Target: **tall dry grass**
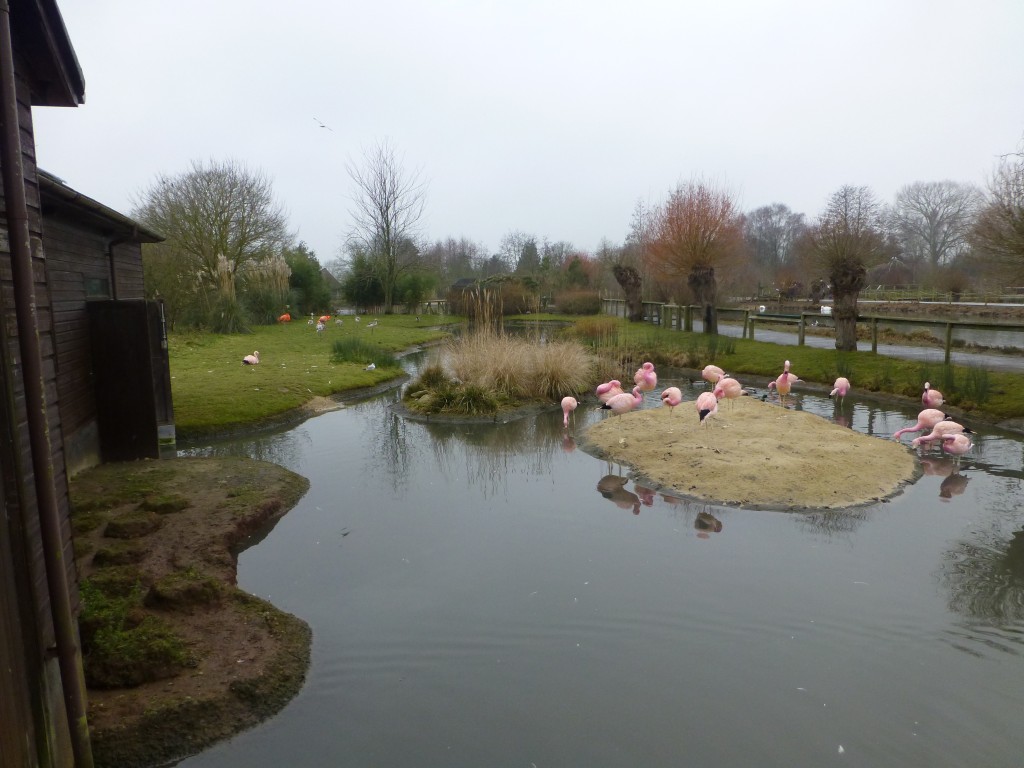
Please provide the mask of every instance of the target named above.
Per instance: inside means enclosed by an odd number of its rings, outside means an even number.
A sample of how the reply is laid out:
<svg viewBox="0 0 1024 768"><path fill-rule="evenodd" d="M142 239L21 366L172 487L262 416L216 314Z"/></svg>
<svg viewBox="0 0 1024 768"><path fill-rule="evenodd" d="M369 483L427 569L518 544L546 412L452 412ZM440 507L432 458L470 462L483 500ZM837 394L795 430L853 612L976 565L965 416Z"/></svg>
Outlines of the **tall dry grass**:
<svg viewBox="0 0 1024 768"><path fill-rule="evenodd" d="M596 358L581 345L571 341L553 341L543 344L517 337L508 336L485 328L450 343L447 358L447 364L453 376L463 384L478 386L511 399L560 398L589 390L594 379Z"/></svg>

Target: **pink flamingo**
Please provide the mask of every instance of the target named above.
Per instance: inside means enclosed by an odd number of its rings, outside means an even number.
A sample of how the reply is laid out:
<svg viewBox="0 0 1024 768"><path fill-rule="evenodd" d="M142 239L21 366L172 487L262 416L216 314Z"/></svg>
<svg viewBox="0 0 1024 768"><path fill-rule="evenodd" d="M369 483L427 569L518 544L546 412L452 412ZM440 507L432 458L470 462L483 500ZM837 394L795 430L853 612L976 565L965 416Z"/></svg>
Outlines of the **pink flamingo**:
<svg viewBox="0 0 1024 768"><path fill-rule="evenodd" d="M291 321L291 314L286 312L278 317L278 323L286 323Z"/></svg>
<svg viewBox="0 0 1024 768"><path fill-rule="evenodd" d="M726 398L731 401L743 395L744 393L742 386L739 381L731 377L725 376L718 382L713 391L713 395L718 399Z"/></svg>
<svg viewBox="0 0 1024 768"><path fill-rule="evenodd" d="M711 418L717 416L718 410L718 399L712 392L703 392L698 397L696 401L696 408L699 415L699 420L707 427Z"/></svg>
<svg viewBox="0 0 1024 768"><path fill-rule="evenodd" d="M640 389L643 392L651 391L655 389L657 385L657 377L654 364L650 362L644 362L641 368L638 369L634 375L634 382Z"/></svg>
<svg viewBox="0 0 1024 768"><path fill-rule="evenodd" d="M628 412L641 405L643 401L643 397L639 385L632 389L632 394L626 393L618 394L611 398L601 406L601 409L610 410L617 416L621 415Z"/></svg>
<svg viewBox="0 0 1024 768"><path fill-rule="evenodd" d="M259 354L258 350L251 355L247 355L243 357L242 362L243 365L255 365L259 364L260 360Z"/></svg>
<svg viewBox="0 0 1024 768"><path fill-rule="evenodd" d="M682 395L681 390L677 387L667 387L661 394L662 403L670 408L670 413L682 402Z"/></svg>
<svg viewBox="0 0 1024 768"><path fill-rule="evenodd" d="M578 404L577 400L570 396L566 396L561 401L561 406L563 413L563 424L565 428L567 428L570 413L577 408Z"/></svg>
<svg viewBox="0 0 1024 768"><path fill-rule="evenodd" d="M947 436L961 434L966 432L970 434L970 430L956 422L951 420L942 420L934 425L930 434L918 437L913 439L911 445L916 448L924 444L928 446L935 441L944 440Z"/></svg>
<svg viewBox="0 0 1024 768"><path fill-rule="evenodd" d="M932 429L936 424L944 420L946 416L942 411L935 409L929 408L921 411L918 415L917 423L912 426L900 429L893 434L893 439L898 440L902 434L910 432L921 432Z"/></svg>
<svg viewBox="0 0 1024 768"><path fill-rule="evenodd" d="M619 380L611 380L611 381L601 384L596 388L595 393L601 402L605 403L614 396L625 393Z"/></svg>
<svg viewBox="0 0 1024 768"><path fill-rule="evenodd" d="M829 396L830 398L837 397L841 405L841 403L850 390L850 383L848 379L844 377L838 377L835 381L833 390L831 391Z"/></svg>
<svg viewBox="0 0 1024 768"><path fill-rule="evenodd" d="M773 382L769 382L768 389L770 390L774 388L779 393L780 401L784 406L786 397L790 392L793 383L800 380L795 374L790 373L790 360L785 360L783 373Z"/></svg>
<svg viewBox="0 0 1024 768"><path fill-rule="evenodd" d="M927 408L937 408L943 404L944 400L943 396L941 392L930 387L930 383L925 381L922 397L922 404Z"/></svg>
<svg viewBox="0 0 1024 768"><path fill-rule="evenodd" d="M717 384L720 379L726 375L722 368L709 364L704 367L701 374L703 379L713 385Z"/></svg>
<svg viewBox="0 0 1024 768"><path fill-rule="evenodd" d="M943 437L942 450L959 458L973 447L971 440L964 433L946 435Z"/></svg>

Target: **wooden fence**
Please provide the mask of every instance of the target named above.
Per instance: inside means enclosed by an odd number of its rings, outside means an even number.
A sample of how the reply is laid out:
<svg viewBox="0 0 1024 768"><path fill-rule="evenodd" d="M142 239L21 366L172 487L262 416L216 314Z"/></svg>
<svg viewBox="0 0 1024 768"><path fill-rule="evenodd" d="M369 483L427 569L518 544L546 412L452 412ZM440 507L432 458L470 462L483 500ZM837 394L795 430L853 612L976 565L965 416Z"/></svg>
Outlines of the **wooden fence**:
<svg viewBox="0 0 1024 768"><path fill-rule="evenodd" d="M965 321L956 321L872 315L858 315L857 323L869 324L871 331L871 352L877 352L879 325L930 326L941 328L943 332L944 362L950 363L954 332L958 329L972 330L1003 331L1024 335L1024 325L1019 324ZM807 327L813 325L833 326L831 315L819 312L802 312L794 315L752 311L743 309L722 307L716 309L720 320L727 322L731 319L742 323L742 338L755 340L755 326L760 325L796 325L799 346L804 346ZM699 314L702 307L695 305L680 305L657 302L643 302L644 321L672 330L693 331L693 313ZM602 299L602 313L620 317L626 317L625 301L621 299ZM1024 345L1012 345L1021 350Z"/></svg>

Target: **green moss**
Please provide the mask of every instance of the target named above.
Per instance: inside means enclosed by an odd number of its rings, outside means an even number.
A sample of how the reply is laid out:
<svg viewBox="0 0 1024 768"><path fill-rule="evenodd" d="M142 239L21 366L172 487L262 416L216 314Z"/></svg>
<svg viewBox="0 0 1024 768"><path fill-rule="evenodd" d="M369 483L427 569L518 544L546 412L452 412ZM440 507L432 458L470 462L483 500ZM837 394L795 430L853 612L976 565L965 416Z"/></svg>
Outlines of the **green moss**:
<svg viewBox="0 0 1024 768"><path fill-rule="evenodd" d="M98 548L93 556L92 562L95 567L102 568L111 566L130 565L137 564L143 561L148 553L147 547L141 542L128 540L124 541L115 541Z"/></svg>
<svg viewBox="0 0 1024 768"><path fill-rule="evenodd" d="M113 595L97 587L92 581L87 579L80 586L83 608L79 623L87 685L96 688L129 687L177 675L182 669L194 665L183 642L163 620L141 610L142 587L138 584L123 596Z"/></svg>
<svg viewBox="0 0 1024 768"><path fill-rule="evenodd" d="M108 521L103 534L106 538L125 539L137 539L159 530L164 521L156 513L142 510L138 510L113 517Z"/></svg>
<svg viewBox="0 0 1024 768"><path fill-rule="evenodd" d="M147 497L139 506L140 509L152 511L161 514L168 514L181 511L187 508L190 504L189 500L178 494L154 494Z"/></svg>
<svg viewBox="0 0 1024 768"><path fill-rule="evenodd" d="M221 600L222 590L217 580L201 573L192 567L169 574L154 582L145 598L145 605L149 607L190 612L196 606L205 608L219 604Z"/></svg>

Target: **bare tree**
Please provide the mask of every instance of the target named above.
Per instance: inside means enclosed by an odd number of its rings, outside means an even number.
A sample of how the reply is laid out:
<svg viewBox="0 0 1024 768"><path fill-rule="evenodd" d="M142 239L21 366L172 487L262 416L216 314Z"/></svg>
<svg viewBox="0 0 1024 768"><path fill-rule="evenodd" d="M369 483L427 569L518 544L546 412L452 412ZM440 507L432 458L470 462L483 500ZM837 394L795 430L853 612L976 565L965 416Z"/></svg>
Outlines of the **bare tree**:
<svg viewBox="0 0 1024 768"><path fill-rule="evenodd" d="M811 247L826 268L832 288L834 302L833 313L836 330L836 350L856 351L856 337L857 301L860 290L864 287L867 267L876 260L884 245L880 217L880 207L869 188L846 185L834 193L826 209L810 233Z"/></svg>
<svg viewBox="0 0 1024 768"><path fill-rule="evenodd" d="M195 296L212 290L218 298L220 316L237 316L236 289L239 279L265 262L280 258L283 249L291 240L284 211L274 200L271 182L264 173L247 169L242 163L230 161L211 161L208 166L194 160L188 171L176 176L161 175L141 196L132 214L135 218L165 235L167 239L149 252L154 260L176 264L175 279L193 284ZM235 322L227 322L221 330L235 330Z"/></svg>
<svg viewBox="0 0 1024 768"><path fill-rule="evenodd" d="M773 271L790 262L794 244L806 228L803 214L795 213L783 203L774 203L756 209L748 214L744 221L744 235L755 263Z"/></svg>
<svg viewBox="0 0 1024 768"><path fill-rule="evenodd" d="M988 184L988 199L977 220L971 239L973 244L996 265L1008 280L1018 285L1024 283L1024 139L1022 139L1021 151L1003 157Z"/></svg>
<svg viewBox="0 0 1024 768"><path fill-rule="evenodd" d="M414 239L425 205L425 183L421 182L418 172L406 173L389 142L385 140L365 152L362 165L348 164L347 171L355 185L354 208L350 211L354 223L349 235L349 245L370 255L383 287L385 312L392 312L396 284L400 275L416 266L415 262L403 258L403 253L416 253L402 245Z"/></svg>
<svg viewBox="0 0 1024 768"><path fill-rule="evenodd" d="M950 181L936 182L918 182L904 187L897 193L892 214L893 228L901 244L903 253L913 259L918 254L933 267L948 263L968 249L968 236L973 226L982 201L981 191L972 185Z"/></svg>
<svg viewBox="0 0 1024 768"><path fill-rule="evenodd" d="M696 303L702 304L704 333L718 334L716 309L718 285L715 270L737 263L744 252L740 215L730 194L700 181L692 181L673 190L665 204L654 214L650 242L648 247L651 266L656 275L667 280L685 278Z"/></svg>

